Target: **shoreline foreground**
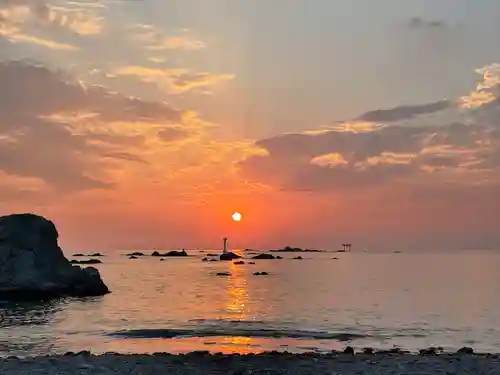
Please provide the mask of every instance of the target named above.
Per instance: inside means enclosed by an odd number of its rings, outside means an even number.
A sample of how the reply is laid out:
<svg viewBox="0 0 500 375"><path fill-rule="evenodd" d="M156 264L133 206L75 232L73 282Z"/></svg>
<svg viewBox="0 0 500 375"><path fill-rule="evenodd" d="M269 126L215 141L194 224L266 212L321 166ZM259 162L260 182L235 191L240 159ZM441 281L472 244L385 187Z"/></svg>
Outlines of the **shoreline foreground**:
<svg viewBox="0 0 500 375"><path fill-rule="evenodd" d="M340 352L334 352L326 354L312 353L295 354L284 352L268 352L257 354L211 354L207 352L194 352L183 354L156 353L152 354L126 354L110 353L94 355L87 351L78 353L69 352L63 355L56 355L21 358L11 357L0 359L0 371L1 375L18 374L95 374L100 375L123 374L134 374L149 375L158 374L195 375L216 374L239 375L306 374L310 375L355 374L410 374L414 375L463 374L500 374L500 354L465 354L461 353L424 355L386 352L371 354L348 354Z"/></svg>

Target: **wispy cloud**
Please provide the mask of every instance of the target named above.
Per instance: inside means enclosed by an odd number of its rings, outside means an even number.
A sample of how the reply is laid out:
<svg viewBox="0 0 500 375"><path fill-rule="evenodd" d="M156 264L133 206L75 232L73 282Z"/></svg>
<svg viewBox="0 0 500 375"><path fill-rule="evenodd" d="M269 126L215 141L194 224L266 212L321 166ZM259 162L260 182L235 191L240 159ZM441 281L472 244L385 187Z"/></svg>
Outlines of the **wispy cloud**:
<svg viewBox="0 0 500 375"><path fill-rule="evenodd" d="M192 35L190 30L183 30L176 35L166 35L160 31L155 27L151 25L136 25L131 29L132 39L135 43L139 43L144 48L151 51L166 51L173 50L196 51L202 50L206 48L206 46L203 42Z"/></svg>
<svg viewBox="0 0 500 375"><path fill-rule="evenodd" d="M143 82L156 85L167 92L172 94L181 93L201 88L207 88L223 82L231 81L235 76L231 74L195 73L190 72L188 69L180 68L155 68L139 66L130 66L117 69L112 74L119 76L131 76L136 78Z"/></svg>

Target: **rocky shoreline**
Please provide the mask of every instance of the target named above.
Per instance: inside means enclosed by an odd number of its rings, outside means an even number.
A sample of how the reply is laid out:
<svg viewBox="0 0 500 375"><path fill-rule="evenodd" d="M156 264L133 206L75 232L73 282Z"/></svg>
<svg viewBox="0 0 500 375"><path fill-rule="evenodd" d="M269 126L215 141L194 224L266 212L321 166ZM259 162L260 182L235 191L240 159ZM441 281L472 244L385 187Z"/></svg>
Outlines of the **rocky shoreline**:
<svg viewBox="0 0 500 375"><path fill-rule="evenodd" d="M0 360L0 371L1 375L18 374L56 374L60 375L71 374L97 374L101 375L122 374L147 375L162 374L191 375L198 374L257 375L288 374L292 375L307 374L315 375L352 374L410 374L414 375L465 374L500 374L500 354L469 354L464 352L433 354L414 354L386 351L373 354L359 353L334 352L326 354L312 353L299 354L272 352L245 355L202 352L195 352L184 354L155 353L150 355L142 354L129 355L114 353L94 355L86 351L78 353L68 353L56 356L42 356L30 358L7 357Z"/></svg>

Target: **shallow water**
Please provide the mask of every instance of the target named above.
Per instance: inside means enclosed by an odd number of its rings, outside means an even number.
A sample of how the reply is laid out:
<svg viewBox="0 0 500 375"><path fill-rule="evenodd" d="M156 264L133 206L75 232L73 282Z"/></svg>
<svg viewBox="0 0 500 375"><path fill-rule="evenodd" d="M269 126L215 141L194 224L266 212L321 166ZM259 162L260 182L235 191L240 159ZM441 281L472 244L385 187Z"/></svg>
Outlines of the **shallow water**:
<svg viewBox="0 0 500 375"><path fill-rule="evenodd" d="M44 304L1 304L3 318L0 324L0 354L31 355L90 349L94 352L138 352L208 350L215 352L259 352L264 350L321 351L343 348L348 343L355 347L371 346L383 349L395 345L411 350L438 344L449 350L472 345L476 350L497 351L500 343L500 255L492 253L470 252L443 254L420 254L312 253L302 254L304 260L291 260L296 254L281 254L284 260L257 260L255 265L235 265L230 262L201 262L204 253L189 252L194 255L187 258L168 258L164 261L149 257L133 260L119 254L106 256L98 267L113 293L102 297L80 300L70 299ZM214 274L224 271L231 271L232 277L219 277ZM270 276L253 276L255 271L268 271Z"/></svg>

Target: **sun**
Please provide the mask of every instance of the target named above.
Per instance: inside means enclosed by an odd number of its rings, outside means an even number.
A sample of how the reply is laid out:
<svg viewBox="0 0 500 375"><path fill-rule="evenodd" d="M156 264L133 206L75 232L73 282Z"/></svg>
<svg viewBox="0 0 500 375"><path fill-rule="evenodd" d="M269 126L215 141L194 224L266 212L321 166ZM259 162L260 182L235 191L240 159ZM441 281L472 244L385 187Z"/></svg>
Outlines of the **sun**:
<svg viewBox="0 0 500 375"><path fill-rule="evenodd" d="M237 212L234 212L232 215L232 219L237 222L241 221L243 217L241 213Z"/></svg>

